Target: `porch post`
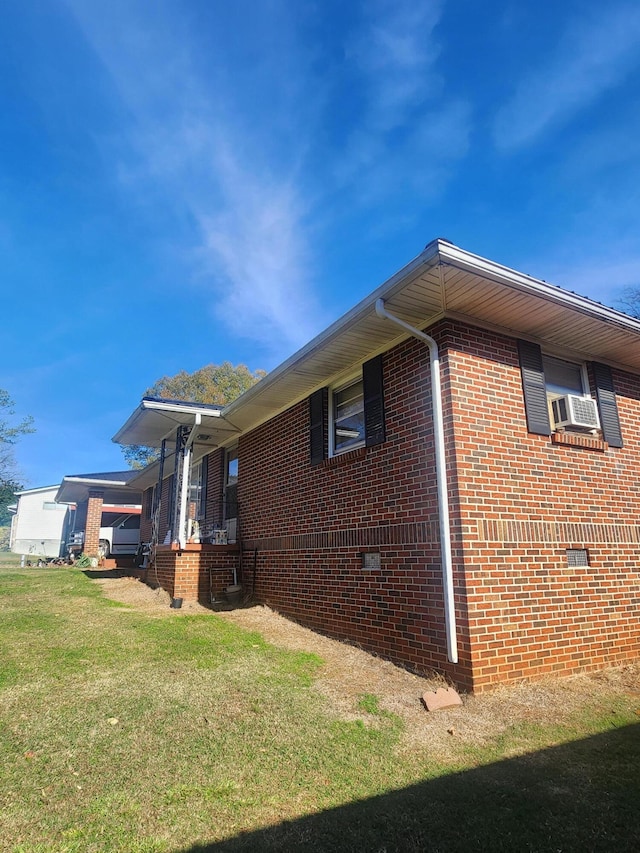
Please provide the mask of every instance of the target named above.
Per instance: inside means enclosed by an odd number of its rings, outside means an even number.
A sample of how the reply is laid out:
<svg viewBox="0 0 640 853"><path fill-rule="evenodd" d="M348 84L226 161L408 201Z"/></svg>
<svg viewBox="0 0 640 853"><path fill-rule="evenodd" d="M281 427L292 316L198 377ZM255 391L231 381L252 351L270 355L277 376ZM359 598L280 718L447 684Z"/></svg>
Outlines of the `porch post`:
<svg viewBox="0 0 640 853"><path fill-rule="evenodd" d="M92 557L96 557L98 553L100 532L104 492L101 490L89 490L83 552Z"/></svg>

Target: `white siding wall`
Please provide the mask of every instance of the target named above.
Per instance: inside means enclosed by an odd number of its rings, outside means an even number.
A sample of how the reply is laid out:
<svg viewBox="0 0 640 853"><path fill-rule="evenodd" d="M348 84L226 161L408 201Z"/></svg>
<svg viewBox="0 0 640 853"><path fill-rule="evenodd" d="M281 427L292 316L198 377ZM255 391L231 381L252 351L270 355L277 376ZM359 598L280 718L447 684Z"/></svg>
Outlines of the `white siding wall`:
<svg viewBox="0 0 640 853"><path fill-rule="evenodd" d="M47 489L38 489L18 495L18 508L13 523L13 535L11 549L14 553L37 556L56 557L60 555L63 531L68 511L67 505L55 503L55 496L58 490L58 486Z"/></svg>

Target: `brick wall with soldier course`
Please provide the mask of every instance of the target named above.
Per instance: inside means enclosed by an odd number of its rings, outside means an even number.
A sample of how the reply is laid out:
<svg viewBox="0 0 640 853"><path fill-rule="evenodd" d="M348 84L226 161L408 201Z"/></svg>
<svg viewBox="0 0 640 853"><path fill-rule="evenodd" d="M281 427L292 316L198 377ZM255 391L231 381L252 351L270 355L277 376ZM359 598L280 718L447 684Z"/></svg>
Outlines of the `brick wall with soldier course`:
<svg viewBox="0 0 640 853"><path fill-rule="evenodd" d="M455 667L447 662L438 527L428 351L423 343L412 339L384 355L382 360L387 440L372 447L361 447L313 465L310 460L310 401L305 400L240 439L238 485L243 547L242 581L263 602L307 626L331 636L357 643L363 648L423 672L435 667L468 684L472 675L465 662L469 655L463 599L459 595L456 602L462 663ZM365 564L364 553L379 554L379 563Z"/></svg>
<svg viewBox="0 0 640 853"><path fill-rule="evenodd" d="M640 655L638 608L640 601L640 449L636 425L640 420L640 380L635 376L612 370L624 443L622 448L609 447L601 438L567 433L544 436L528 433L516 339L445 321L429 331L441 346L459 660L456 666L446 661L428 358L426 346L412 339L383 355L386 441L372 448L362 448L311 466L309 459L309 408L306 400L239 440L239 500L242 508L243 578L259 599L312 628L345 639L421 672L434 667L448 674L460 687L480 691L498 682L591 670ZM379 551L380 569L364 569L362 553Z"/></svg>
<svg viewBox="0 0 640 853"><path fill-rule="evenodd" d="M639 605L640 596L640 377L612 369L623 447L610 447L600 438L568 433L537 435L528 433L516 340L462 325L446 324L439 332L447 353L446 367L451 431L449 438L455 446L457 516L462 534L466 605L468 614L473 688L478 691L497 682L596 669L624 662L640 655ZM595 396L593 369L589 364L590 392Z"/></svg>

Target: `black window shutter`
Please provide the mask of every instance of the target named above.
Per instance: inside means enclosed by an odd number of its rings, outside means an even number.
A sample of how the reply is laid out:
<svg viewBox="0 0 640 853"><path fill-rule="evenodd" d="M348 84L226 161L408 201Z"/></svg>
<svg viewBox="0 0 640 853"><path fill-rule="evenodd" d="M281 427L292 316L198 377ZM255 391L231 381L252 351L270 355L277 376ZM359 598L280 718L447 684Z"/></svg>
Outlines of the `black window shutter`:
<svg viewBox="0 0 640 853"><path fill-rule="evenodd" d="M328 388L322 388L312 394L309 399L310 429L310 458L312 466L318 464L326 458L327 454L327 428L328 406Z"/></svg>
<svg viewBox="0 0 640 853"><path fill-rule="evenodd" d="M363 366L363 384L365 431L365 440L366 446L373 446L384 442L386 438L382 365L382 356L380 355L366 362Z"/></svg>
<svg viewBox="0 0 640 853"><path fill-rule="evenodd" d="M537 344L522 340L518 340L518 347L528 431L535 434L550 435L551 431L548 408L541 350Z"/></svg>
<svg viewBox="0 0 640 853"><path fill-rule="evenodd" d="M599 409L601 425L604 439L611 447L622 447L623 443L617 407L616 397L610 367L600 363L592 362L592 368L596 386L596 395Z"/></svg>

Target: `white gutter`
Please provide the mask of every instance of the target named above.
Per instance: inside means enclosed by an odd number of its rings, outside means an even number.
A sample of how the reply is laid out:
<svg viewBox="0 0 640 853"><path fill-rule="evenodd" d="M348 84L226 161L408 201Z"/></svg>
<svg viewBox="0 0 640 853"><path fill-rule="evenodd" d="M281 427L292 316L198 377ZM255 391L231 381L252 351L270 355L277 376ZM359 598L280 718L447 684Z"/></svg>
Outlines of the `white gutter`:
<svg viewBox="0 0 640 853"><path fill-rule="evenodd" d="M445 611L445 620L448 660L453 663L458 663L456 623L453 590L452 556L449 513L447 472L445 452L439 353L437 343L432 337L413 327L398 317L387 312L383 298L377 298L375 305L376 314L380 317L391 321L408 331L411 335L427 344L430 355L432 394L432 405L436 462L436 473L442 570Z"/></svg>
<svg viewBox="0 0 640 853"><path fill-rule="evenodd" d="M183 451L180 503L178 526L179 535L178 540L181 549L186 548L186 541L187 537L186 532L187 510L191 461L192 452L191 447L195 438L196 433L196 429L201 423L201 412L196 412L194 420L194 425L185 443Z"/></svg>
<svg viewBox="0 0 640 853"><path fill-rule="evenodd" d="M187 402L172 402L151 400L143 398L139 407L144 410L177 413L183 414L184 413L195 412L200 416L203 414L213 417L222 417L222 406L218 407L204 406L193 405Z"/></svg>

